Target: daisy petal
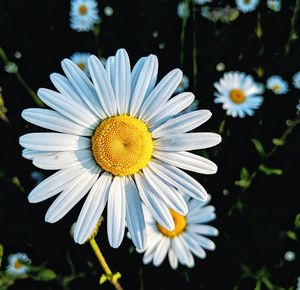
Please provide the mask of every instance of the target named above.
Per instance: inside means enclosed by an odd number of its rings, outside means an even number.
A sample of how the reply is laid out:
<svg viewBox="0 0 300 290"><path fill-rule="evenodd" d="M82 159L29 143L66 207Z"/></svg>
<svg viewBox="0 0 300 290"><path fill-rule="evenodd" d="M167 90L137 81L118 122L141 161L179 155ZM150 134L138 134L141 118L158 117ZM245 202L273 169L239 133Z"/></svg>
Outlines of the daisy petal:
<svg viewBox="0 0 300 290"><path fill-rule="evenodd" d="M221 142L221 138L219 134L213 133L186 133L182 134L174 135L169 135L158 139L154 141L154 148L161 151L165 151L172 152L196 150L208 148L215 146Z"/></svg>
<svg viewBox="0 0 300 290"><path fill-rule="evenodd" d="M189 230L194 232L198 234L209 236L217 236L219 232L218 231L216 228L208 225L194 224L190 224L189 226Z"/></svg>
<svg viewBox="0 0 300 290"><path fill-rule="evenodd" d="M172 217L168 208L165 204L165 203L161 198L161 196L156 193L150 185L145 177L142 173L138 173L134 175L137 186L139 190L140 196L143 202L147 207L152 214L155 220L165 228L169 230L173 230L175 226Z"/></svg>
<svg viewBox="0 0 300 290"><path fill-rule="evenodd" d="M130 106L130 115L134 117L138 115L140 109L142 104L147 96L149 92L153 88L153 84L155 84L158 66L157 56L153 55L150 55L139 63L139 65L133 74L132 94ZM139 71L140 68L140 73Z"/></svg>
<svg viewBox="0 0 300 290"><path fill-rule="evenodd" d="M27 159L29 160L33 160L36 157L41 157L53 154L53 153L57 153L59 152L51 151L40 151L28 149L27 150L26 148L22 150L22 156Z"/></svg>
<svg viewBox="0 0 300 290"><path fill-rule="evenodd" d="M172 187L164 182L159 175L155 174L150 168L147 167L143 169L143 170L145 177L151 185L156 192L160 195L167 205L175 211L183 215L186 215L188 210L187 205L181 194L173 187Z"/></svg>
<svg viewBox="0 0 300 290"><path fill-rule="evenodd" d="M114 70L115 62L115 58L116 57L112 56L107 59L105 67L108 78L113 88L115 85L115 74Z"/></svg>
<svg viewBox="0 0 300 290"><path fill-rule="evenodd" d="M165 76L157 85L152 91L145 101L142 105L139 114L139 118L147 122L153 117L156 113L157 108L163 105L167 102L174 92L179 84L183 76L182 71L178 69L174 69Z"/></svg>
<svg viewBox="0 0 300 290"><path fill-rule="evenodd" d="M176 270L178 267L178 261L177 257L172 248L171 246L168 252L168 256L170 265L172 269Z"/></svg>
<svg viewBox="0 0 300 290"><path fill-rule="evenodd" d="M37 157L33 158L33 164L39 168L49 170L56 170L64 168L72 167L80 164L82 165L89 161L93 160L90 149L84 149L82 150L70 151L54 152L47 155Z"/></svg>
<svg viewBox="0 0 300 290"><path fill-rule="evenodd" d="M79 104L84 105L84 103L80 97L78 93L72 85L70 81L64 76L57 73L52 73L50 76L50 78L52 82L55 87L61 94L70 99L76 102L77 103L81 103Z"/></svg>
<svg viewBox="0 0 300 290"><path fill-rule="evenodd" d="M215 250L216 246L215 246L214 242L207 238L203 236L197 234L193 232L189 231L189 229L187 229L187 232L189 236L193 239L201 246L205 249L210 250Z"/></svg>
<svg viewBox="0 0 300 290"><path fill-rule="evenodd" d="M84 173L79 176L73 184L73 185L63 191L55 200L49 208L47 212L45 217L45 221L50 223L54 223L61 219L83 198L93 185L96 181L99 174L99 170L98 166L95 166L91 169L86 169Z"/></svg>
<svg viewBox="0 0 300 290"><path fill-rule="evenodd" d="M192 238L191 239L190 235L185 232L185 233L182 234L182 237L185 241L188 247L192 252L193 254L201 259L204 259L206 257L206 253L202 247ZM189 226L190 228L190 225Z"/></svg>
<svg viewBox="0 0 300 290"><path fill-rule="evenodd" d="M22 117L27 121L38 126L55 131L69 134L85 136L90 136L93 134L93 130L84 127L76 123L56 112L52 110L35 108L27 109L22 112Z"/></svg>
<svg viewBox="0 0 300 290"><path fill-rule="evenodd" d="M153 256L156 250L157 246L161 240L161 235L156 233L155 232L155 236L154 234L153 237L150 241L150 237L148 237L149 239L149 246L147 246L146 250L143 257L143 263L146 264L150 263L153 258Z"/></svg>
<svg viewBox="0 0 300 290"><path fill-rule="evenodd" d="M151 128L159 124L161 124L167 121L180 112L186 108L194 101L195 97L192 93L186 92L185 92L175 96L162 106L152 118L148 120L148 124L149 128Z"/></svg>
<svg viewBox="0 0 300 290"><path fill-rule="evenodd" d="M159 127L155 129L152 133L153 138L157 138L175 134L184 133L192 130L204 123L210 118L212 114L209 110L197 110L180 116L173 119L171 119L164 123Z"/></svg>
<svg viewBox="0 0 300 290"><path fill-rule="evenodd" d="M208 195L206 191L201 184L188 174L174 166L171 166L157 160L151 160L148 165L156 174L162 177L162 178L170 183L182 192L196 199L206 200Z"/></svg>
<svg viewBox="0 0 300 290"><path fill-rule="evenodd" d="M181 236L177 236L172 239L172 247L177 256L178 259L181 264L189 266L191 263L192 262L191 259L192 256L185 243L182 237Z"/></svg>
<svg viewBox="0 0 300 290"><path fill-rule="evenodd" d="M67 99L62 95L54 91L46 89L39 89L37 94L43 102L56 111L60 113L71 120L87 128L95 128L99 121L96 116L83 106L70 99Z"/></svg>
<svg viewBox="0 0 300 290"><path fill-rule="evenodd" d="M124 188L124 178L122 177L115 176L111 185L108 198L107 213L107 229L108 239L111 247L116 248L120 245L123 239L125 230L125 225L126 203L126 194Z"/></svg>
<svg viewBox="0 0 300 290"><path fill-rule="evenodd" d="M104 119L107 117L104 112L99 101L93 84L83 71L79 68L77 64L68 59L64 59L61 64L64 72L70 81L72 85L77 91L81 98L94 113L102 119Z"/></svg>
<svg viewBox="0 0 300 290"><path fill-rule="evenodd" d="M164 260L167 254L168 250L170 246L170 239L166 237L163 237L157 246L155 252L154 251L153 262L154 266L160 266Z"/></svg>
<svg viewBox="0 0 300 290"><path fill-rule="evenodd" d="M89 58L88 62L89 66L89 71L100 102L107 116L112 116L117 114L117 109L115 97L112 86L110 82L104 67L100 60L95 56L94 55L90 57Z"/></svg>
<svg viewBox="0 0 300 290"><path fill-rule="evenodd" d="M76 222L74 232L74 239L76 243L82 244L87 241L93 232L102 214L108 199L108 194L112 179L112 175L106 172L105 171L98 179L93 186L82 208L79 216Z"/></svg>
<svg viewBox="0 0 300 290"><path fill-rule="evenodd" d="M125 49L119 49L116 54L115 58L114 67L114 75L115 77L114 86L113 86L116 99L117 107L119 114L125 114L129 113L130 98L131 88L131 71L129 58L127 53Z"/></svg>
<svg viewBox="0 0 300 290"><path fill-rule="evenodd" d="M20 145L28 149L38 150L45 151L61 151L76 150L88 148L90 147L90 139L84 137L66 134L58 133L30 133L24 135L20 137L19 141Z"/></svg>
<svg viewBox="0 0 300 290"><path fill-rule="evenodd" d="M126 220L128 229L132 240L137 250L143 250L146 245L146 233L144 217L140 198L138 190L134 182L129 175L125 180L126 204L127 204L126 213Z"/></svg>
<svg viewBox="0 0 300 290"><path fill-rule="evenodd" d="M153 154L153 156L162 161L168 164L187 170L199 173L206 174L213 174L217 172L217 165L211 161L207 159L197 155L187 152L163 152L156 150Z"/></svg>

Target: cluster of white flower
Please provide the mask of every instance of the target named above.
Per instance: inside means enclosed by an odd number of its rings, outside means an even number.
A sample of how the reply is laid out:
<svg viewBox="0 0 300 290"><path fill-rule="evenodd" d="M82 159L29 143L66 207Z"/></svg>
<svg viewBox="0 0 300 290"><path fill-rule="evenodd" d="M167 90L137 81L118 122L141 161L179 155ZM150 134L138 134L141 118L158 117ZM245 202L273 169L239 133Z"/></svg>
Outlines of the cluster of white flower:
<svg viewBox="0 0 300 290"><path fill-rule="evenodd" d="M154 265L159 265L168 253L172 268L176 268L179 262L190 267L195 264L191 253L201 258L205 257L204 249L213 250L215 246L213 242L201 235L218 235L215 228L201 224L215 219L214 206L203 206L209 201L209 196L201 184L181 169L204 174L214 174L218 168L212 161L187 151L203 149L217 145L222 139L218 134L202 132L190 132L208 120L212 114L207 110L197 110L181 113L189 107L195 99L192 93L182 92L172 97L178 86L182 83L183 75L179 69L172 70L157 85L158 61L154 54L141 58L131 70L129 58L125 50L120 48L115 55L108 58L105 65L94 55L88 56L85 66L87 74L82 71L83 67L68 59L62 60L62 68L66 76L54 73L50 77L58 92L47 89L38 89L39 98L52 109L25 109L21 115L24 119L36 125L57 132L30 133L20 137L20 144L24 147L23 156L32 161L34 165L42 169L60 170L36 186L28 196L29 202L36 203L58 195L48 210L45 218L47 222L54 223L63 217L87 194L86 199L74 227L73 235L76 243L83 244L90 238L107 204L107 234L110 245L116 249L122 243L126 225L137 251L145 251L144 263L153 260Z"/></svg>
<svg viewBox="0 0 300 290"><path fill-rule="evenodd" d="M27 255L28 254L22 253L15 253L17 254L12 254L8 256L8 264L6 268L6 271L9 275L14 276L19 276L26 275L28 272L30 268L31 261Z"/></svg>

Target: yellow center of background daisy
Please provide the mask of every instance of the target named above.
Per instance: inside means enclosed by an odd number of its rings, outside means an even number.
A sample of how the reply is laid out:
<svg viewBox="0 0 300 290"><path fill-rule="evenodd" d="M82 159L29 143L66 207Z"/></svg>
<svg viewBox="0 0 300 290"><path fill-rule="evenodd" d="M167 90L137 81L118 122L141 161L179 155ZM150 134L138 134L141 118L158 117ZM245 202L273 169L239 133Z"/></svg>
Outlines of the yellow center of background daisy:
<svg viewBox="0 0 300 290"><path fill-rule="evenodd" d="M237 104L239 104L245 101L245 95L243 91L239 89L234 89L230 91L229 96L232 101Z"/></svg>
<svg viewBox="0 0 300 290"><path fill-rule="evenodd" d="M153 149L153 143L151 135L146 125L141 121L128 115L122 115L120 116L114 116L102 121L95 131L92 137L92 149L93 155L97 163L105 170L112 173L113 175L124 176L134 174L147 165L151 158Z"/></svg>
<svg viewBox="0 0 300 290"><path fill-rule="evenodd" d="M181 215L173 210L171 208L170 211L172 217L174 221L175 226L174 230L170 231L164 228L164 227L157 223L157 227L160 232L165 236L172 238L176 236L181 234L185 229L186 227L186 220L185 216Z"/></svg>
<svg viewBox="0 0 300 290"><path fill-rule="evenodd" d="M79 68L83 71L85 68L85 64L83 63L79 63L77 64Z"/></svg>
<svg viewBox="0 0 300 290"><path fill-rule="evenodd" d="M279 92L281 88L279 85L275 85L272 87L275 92Z"/></svg>
<svg viewBox="0 0 300 290"><path fill-rule="evenodd" d="M79 8L79 14L84 15L86 14L88 10L86 6L87 5L80 5Z"/></svg>
<svg viewBox="0 0 300 290"><path fill-rule="evenodd" d="M14 264L14 268L16 269L20 269L23 265L20 261L17 260Z"/></svg>

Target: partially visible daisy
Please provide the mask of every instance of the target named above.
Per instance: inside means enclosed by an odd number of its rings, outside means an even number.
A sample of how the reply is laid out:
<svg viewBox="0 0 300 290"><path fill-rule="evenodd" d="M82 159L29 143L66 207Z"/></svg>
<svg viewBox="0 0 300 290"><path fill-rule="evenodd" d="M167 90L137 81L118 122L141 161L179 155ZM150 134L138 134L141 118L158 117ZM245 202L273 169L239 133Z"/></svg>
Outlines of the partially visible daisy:
<svg viewBox="0 0 300 290"><path fill-rule="evenodd" d="M281 0L267 0L267 4L268 8L274 11L275 12L279 12L281 9Z"/></svg>
<svg viewBox="0 0 300 290"><path fill-rule="evenodd" d="M194 4L195 3L199 5L202 5L207 3L211 3L213 1L211 0L194 0Z"/></svg>
<svg viewBox="0 0 300 290"><path fill-rule="evenodd" d="M93 0L71 0L70 19L70 25L72 29L77 31L79 32L88 31L92 30L95 24L99 23L100 19L98 12L98 6L97 1Z"/></svg>
<svg viewBox="0 0 300 290"><path fill-rule="evenodd" d="M269 77L266 82L266 86L268 89L273 91L273 93L280 95L285 94L289 91L288 84L285 80L283 80L281 76L275 75L273 76Z"/></svg>
<svg viewBox="0 0 300 290"><path fill-rule="evenodd" d="M189 86L189 78L185 75L183 75L182 80L176 90L175 93L179 93L185 91Z"/></svg>
<svg viewBox="0 0 300 290"><path fill-rule="evenodd" d="M295 260L296 256L296 254L292 251L287 251L284 255L284 259L289 262L291 262Z"/></svg>
<svg viewBox="0 0 300 290"><path fill-rule="evenodd" d="M185 92L172 96L182 79L182 71L175 68L156 84L158 72L158 61L155 55L143 57L131 68L129 57L125 49L119 49L115 55L108 58L105 68L97 56L90 56L88 62L90 80L75 63L68 59L62 60L62 68L66 76L55 73L49 77L59 92L43 88L38 90L38 97L52 109L27 109L22 112L22 117L31 123L56 132L31 133L20 136L20 145L24 147L23 156L32 161L34 165L42 169L59 170L35 187L28 196L30 202L37 203L58 195L44 217L47 222L54 223L61 219L82 199L87 195L74 229L74 241L80 244L85 243L95 228L107 203L107 232L110 245L115 248L119 247L124 237L126 223L135 245L139 250L146 246L146 236L142 202L146 205L157 221L167 229L173 230L175 225L169 210L169 207L183 215L187 213L187 205L180 192L184 192L194 198L201 200L207 200L207 193L201 184L181 169L204 174L215 174L218 168L213 162L189 151L207 148L217 145L221 140L220 135L209 132L191 132L210 118L212 114L209 110L198 110L176 117L176 115L190 105L195 98L193 94ZM163 163L162 167L156 165L158 160Z"/></svg>
<svg viewBox="0 0 300 290"><path fill-rule="evenodd" d="M144 206L146 224L146 228L148 240L148 244L143 257L144 264L148 264L152 261L154 266L160 266L167 256L172 269L177 269L178 263L190 267L194 267L194 255L202 260L207 256L205 250L214 250L215 246L214 242L204 236L217 236L219 231L215 228L206 224L216 218L214 206L205 206L209 202L209 198L206 202L191 199L187 201L188 207L188 212L186 216L184 216L171 209L170 211L176 227L171 232L156 222L150 212Z"/></svg>
<svg viewBox="0 0 300 290"><path fill-rule="evenodd" d="M296 290L300 290L300 276L298 276L297 279L297 285L296 288L297 286Z"/></svg>
<svg viewBox="0 0 300 290"><path fill-rule="evenodd" d="M180 2L179 2L177 6L177 13L180 18L187 18L191 15L190 14L189 4L184 1Z"/></svg>
<svg viewBox="0 0 300 290"><path fill-rule="evenodd" d="M299 99L299 103L296 107L297 111L300 112L300 101Z"/></svg>
<svg viewBox="0 0 300 290"><path fill-rule="evenodd" d="M293 75L293 84L295 88L300 89L300 71L299 71Z"/></svg>
<svg viewBox="0 0 300 290"><path fill-rule="evenodd" d="M33 171L33 173L32 171L30 175L31 179L33 179L35 181L36 185L37 185L42 182L45 178L45 175L42 173L38 171Z"/></svg>
<svg viewBox="0 0 300 290"><path fill-rule="evenodd" d="M106 6L104 9L104 14L107 16L112 16L113 14L113 8L109 6Z"/></svg>
<svg viewBox="0 0 300 290"><path fill-rule="evenodd" d="M259 3L259 0L236 0L236 3L237 7L241 12L246 13L254 11Z"/></svg>
<svg viewBox="0 0 300 290"><path fill-rule="evenodd" d="M263 101L263 97L261 95L264 91L263 85L255 82L251 76L244 73L238 72L226 72L223 76L219 81L214 83L214 85L217 90L214 94L216 97L214 101L216 103L223 103L223 109L226 110L227 115L234 117L238 117L243 118L247 115L251 116L254 114L254 110L259 108Z"/></svg>
<svg viewBox="0 0 300 290"><path fill-rule="evenodd" d="M28 254L22 253L15 253L17 254L12 254L8 256L8 264L6 268L6 272L10 275L15 276L20 276L25 274L28 273L29 269L29 265L31 264L31 261L27 255Z"/></svg>
<svg viewBox="0 0 300 290"><path fill-rule="evenodd" d="M81 70L88 75L89 75L88 66L88 59L91 55L91 53L77 52L76 52L70 56L70 59L75 63L76 63Z"/></svg>

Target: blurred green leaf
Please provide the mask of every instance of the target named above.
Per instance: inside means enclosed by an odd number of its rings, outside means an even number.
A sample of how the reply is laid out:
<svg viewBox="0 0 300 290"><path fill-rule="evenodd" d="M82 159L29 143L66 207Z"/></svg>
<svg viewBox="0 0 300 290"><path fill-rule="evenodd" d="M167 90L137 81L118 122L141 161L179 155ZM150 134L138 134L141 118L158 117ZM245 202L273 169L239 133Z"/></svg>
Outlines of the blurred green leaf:
<svg viewBox="0 0 300 290"><path fill-rule="evenodd" d="M260 141L260 140L254 138L250 140L253 142L253 143L256 149L262 158L263 157L265 156L265 151L261 142Z"/></svg>
<svg viewBox="0 0 300 290"><path fill-rule="evenodd" d="M240 173L240 180L235 181L235 185L240 187L245 188L249 186L250 184L250 175L248 170L246 169L248 168L242 167Z"/></svg>
<svg viewBox="0 0 300 290"><path fill-rule="evenodd" d="M290 239L295 240L297 240L297 236L295 232L290 230L287 232L287 235Z"/></svg>
<svg viewBox="0 0 300 290"><path fill-rule="evenodd" d="M218 131L219 134L222 134L224 132L225 124L225 120L223 120L220 124Z"/></svg>
<svg viewBox="0 0 300 290"><path fill-rule="evenodd" d="M49 269L45 269L43 270L42 270L36 274L36 275L32 277L34 280L41 281L50 281L56 279L57 275L56 274L53 270Z"/></svg>
<svg viewBox="0 0 300 290"><path fill-rule="evenodd" d="M300 227L300 213L298 213L295 218L294 224L295 226L295 228L299 229Z"/></svg>
<svg viewBox="0 0 300 290"><path fill-rule="evenodd" d="M259 78L262 78L264 74L264 71L262 67L260 65L257 69L256 67L255 70Z"/></svg>
<svg viewBox="0 0 300 290"><path fill-rule="evenodd" d="M278 169L270 168L262 164L261 166L260 164L259 170L267 175L282 175L283 173L284 172L280 169Z"/></svg>
<svg viewBox="0 0 300 290"><path fill-rule="evenodd" d="M284 140L278 138L274 138L272 141L274 145L280 146L284 145Z"/></svg>
<svg viewBox="0 0 300 290"><path fill-rule="evenodd" d="M3 246L4 245L0 244L0 269L1 267L3 255Z"/></svg>

